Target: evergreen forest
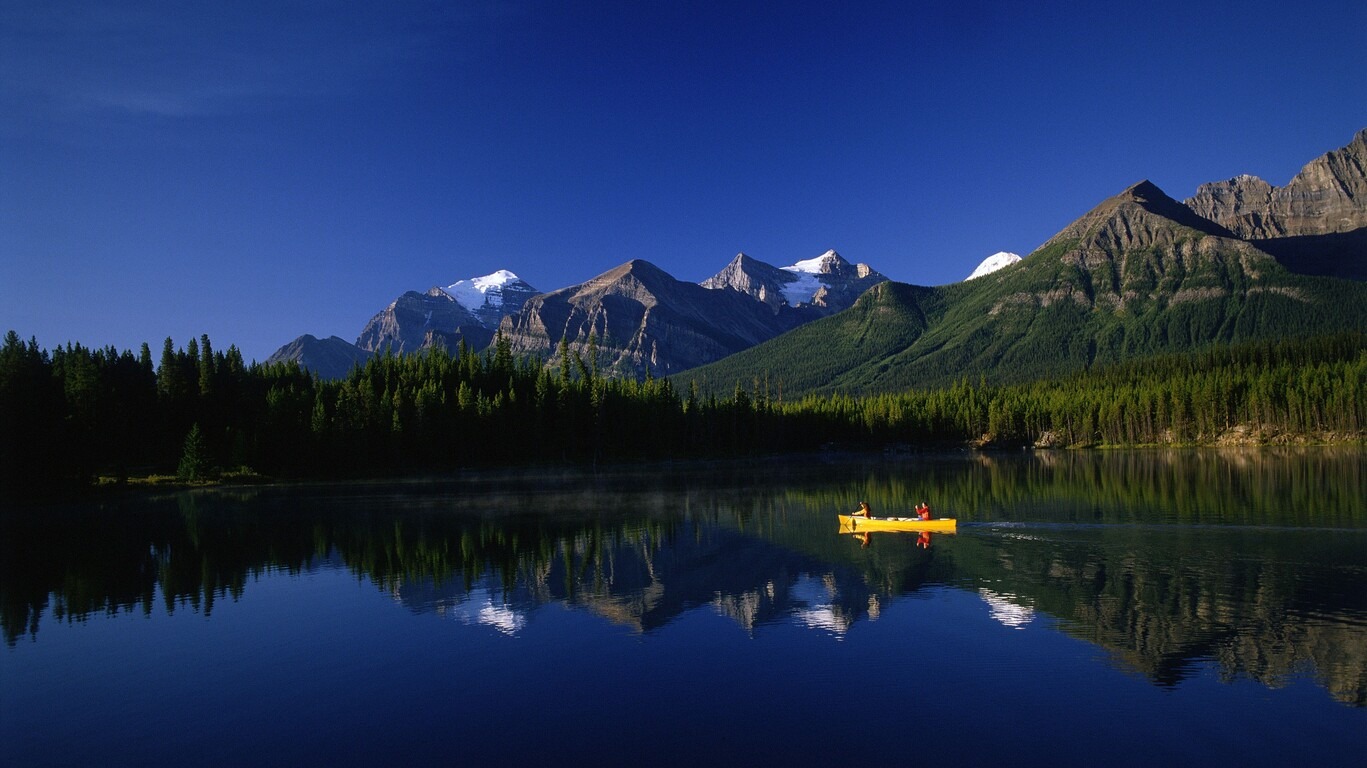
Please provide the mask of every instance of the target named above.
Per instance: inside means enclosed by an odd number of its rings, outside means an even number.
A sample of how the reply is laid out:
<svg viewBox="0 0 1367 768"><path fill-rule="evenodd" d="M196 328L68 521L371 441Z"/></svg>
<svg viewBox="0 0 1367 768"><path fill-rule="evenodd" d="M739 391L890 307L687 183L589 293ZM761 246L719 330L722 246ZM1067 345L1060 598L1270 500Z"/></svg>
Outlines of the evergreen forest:
<svg viewBox="0 0 1367 768"><path fill-rule="evenodd" d="M695 383L682 390L670 380L618 378L603 374L592 342L582 355L562 345L550 364L538 358L515 359L503 337L481 354L468 348L376 357L338 381L320 380L294 363L246 364L236 347L216 351L207 335L178 347L168 337L155 364L147 343L137 353L69 344L47 351L9 331L0 352L0 492L11 497L89 487L99 479L170 475L192 482L222 477L319 478L410 475L477 466L556 464L753 456L834 448L869 450L951 445L1067 447L1289 441L1362 443L1366 415L1367 344L1362 333L1257 342L1110 365L1050 379L1007 384L962 380L947 386L880 394L832 393L787 400L765 379L737 382L730 396L702 395Z"/></svg>

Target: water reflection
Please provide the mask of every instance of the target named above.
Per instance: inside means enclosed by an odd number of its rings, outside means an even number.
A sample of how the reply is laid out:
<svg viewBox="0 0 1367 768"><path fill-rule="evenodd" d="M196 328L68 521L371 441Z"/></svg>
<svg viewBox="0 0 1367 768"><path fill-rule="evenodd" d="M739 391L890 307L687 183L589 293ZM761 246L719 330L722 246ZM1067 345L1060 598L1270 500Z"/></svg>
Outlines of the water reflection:
<svg viewBox="0 0 1367 768"><path fill-rule="evenodd" d="M989 608L989 616L1003 625L1015 629L1023 629L1033 621L1035 617L1033 601L1026 597L1008 593L1001 593L985 588L981 588L977 591Z"/></svg>
<svg viewBox="0 0 1367 768"><path fill-rule="evenodd" d="M190 610L210 617L218 601L243 599L255 577L327 567L348 569L411 610L517 637L545 606L570 606L646 636L695 610L712 610L752 635L770 625L792 624L841 640L858 621L877 620L889 602L926 587L972 590L991 619L1012 630L1033 629L1040 614L1161 686L1177 686L1200 663L1215 661L1227 679L1248 678L1272 687L1307 669L1338 702L1367 706L1367 532L1360 494L1364 452L1341 451L1312 454L1137 453L935 457L891 464L832 463L818 467L717 468L646 475L476 478L445 482L196 493L117 501L94 508L26 510L5 515L0 557L0 627L8 644L37 639L42 621L81 622L117 613ZM884 510L906 509L925 496L963 521L957 537L875 532L868 539L833 534L834 513L863 498Z"/></svg>
<svg viewBox="0 0 1367 768"><path fill-rule="evenodd" d="M859 614L845 603L865 604L868 591L854 569L837 570L813 558L781 548L732 528L690 518L646 527L594 528L563 539L548 539L530 548L538 554L516 558L508 571L467 582L461 579L396 576L390 578L392 596L415 613L435 612L467 623L490 625L509 635L517 633L539 607L554 604L580 608L640 634L655 631L693 609L709 608L748 631L796 617L813 627L842 633Z"/></svg>
<svg viewBox="0 0 1367 768"><path fill-rule="evenodd" d="M535 611L538 604L530 594L510 595L488 579L467 589L421 581L406 582L395 585L390 592L393 599L416 613L431 613L469 625L489 627L507 636L515 636L526 627L530 614Z"/></svg>
<svg viewBox="0 0 1367 768"><path fill-rule="evenodd" d="M1157 685L1171 688L1192 675L1200 661L1215 659L1226 678L1247 677L1272 687L1283 685L1295 672L1310 669L1335 699L1358 707L1367 703L1367 591L1362 580L1367 536L1363 531L1305 530L1235 526L1065 526L1053 525L989 528L955 543L956 573L962 584L980 585L979 592L1004 624L1039 610L1059 618L1062 630L1109 650L1123 666L1140 671Z"/></svg>

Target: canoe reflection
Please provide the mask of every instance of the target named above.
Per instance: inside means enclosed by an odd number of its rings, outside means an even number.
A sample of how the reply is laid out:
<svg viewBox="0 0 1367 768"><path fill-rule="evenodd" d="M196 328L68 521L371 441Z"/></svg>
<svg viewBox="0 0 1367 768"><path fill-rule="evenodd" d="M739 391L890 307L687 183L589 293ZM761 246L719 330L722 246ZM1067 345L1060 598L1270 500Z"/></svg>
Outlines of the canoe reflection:
<svg viewBox="0 0 1367 768"><path fill-rule="evenodd" d="M932 541L932 535L930 531L897 531L877 531L878 535L902 535L915 534L917 538L915 545L919 548L930 549ZM876 532L870 531L855 531L842 527L839 533L843 535L847 534L851 535L860 542L862 548L868 548ZM955 531L947 531L952 535Z"/></svg>

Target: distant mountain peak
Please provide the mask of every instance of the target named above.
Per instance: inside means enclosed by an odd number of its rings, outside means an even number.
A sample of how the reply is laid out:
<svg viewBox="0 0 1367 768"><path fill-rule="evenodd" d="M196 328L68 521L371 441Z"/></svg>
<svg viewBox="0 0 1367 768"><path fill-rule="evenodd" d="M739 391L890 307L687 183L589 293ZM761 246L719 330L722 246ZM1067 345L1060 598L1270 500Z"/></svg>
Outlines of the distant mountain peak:
<svg viewBox="0 0 1367 768"><path fill-rule="evenodd" d="M1120 197L1128 197L1140 202L1146 202L1167 200L1171 198L1152 182L1146 179L1132 185L1121 193Z"/></svg>
<svg viewBox="0 0 1367 768"><path fill-rule="evenodd" d="M1367 228L1367 132L1367 127L1357 133L1348 145L1324 154L1308 163L1284 186L1278 188L1255 176L1243 174L1225 181L1202 184L1185 203L1196 213L1223 226L1241 238L1253 240L1347 234Z"/></svg>
<svg viewBox="0 0 1367 768"><path fill-rule="evenodd" d="M531 294L537 293L535 289L512 272L504 268L490 274L458 281L440 289L467 309L479 315L479 309L487 307L496 311L501 310L506 295L514 293Z"/></svg>
<svg viewBox="0 0 1367 768"><path fill-rule="evenodd" d="M833 249L829 249L820 255L814 258L800 261L783 269L792 272L811 274L830 274L840 271L842 267L848 267L849 263Z"/></svg>
<svg viewBox="0 0 1367 768"><path fill-rule="evenodd" d="M1182 203L1173 199L1150 181L1144 180L1107 199L1054 236L1041 248L1057 242L1072 240L1080 241L1083 247L1094 247L1105 251L1145 247L1160 240L1166 242L1178 236L1176 227L1194 230L1202 234L1233 238L1232 233L1215 223L1198 215Z"/></svg>
<svg viewBox="0 0 1367 768"><path fill-rule="evenodd" d="M334 335L322 340L310 334L305 334L279 348L266 360L267 364L295 360L300 366L324 379L338 379L347 375L353 367L363 365L372 354Z"/></svg>
<svg viewBox="0 0 1367 768"><path fill-rule="evenodd" d="M708 362L772 337L799 324L803 317L791 312L776 313L743 292L709 289L700 285L678 280L647 260L633 259L582 283L532 297L520 312L508 317L500 328L517 354L533 354L552 361L562 338L575 353L588 354L590 337L595 338L595 352L604 369L636 376L650 372L666 374ZM740 275L765 265L738 256L729 266Z"/></svg>
<svg viewBox="0 0 1367 768"><path fill-rule="evenodd" d="M485 346L504 317L518 310L537 290L510 271L501 269L491 274L459 281L448 286L431 288L424 293L409 291L397 298L369 320L356 342L356 346L367 351L390 349L396 352L412 352L438 345L451 347L463 340L477 349Z"/></svg>
<svg viewBox="0 0 1367 768"><path fill-rule="evenodd" d="M965 280L971 280L994 272L1021 261L1022 257L1014 253L1002 251L993 254L982 261Z"/></svg>
<svg viewBox="0 0 1367 768"><path fill-rule="evenodd" d="M813 308L824 314L846 308L865 290L886 278L865 264L851 264L832 248L817 256L779 268L740 253L719 273L699 284L708 289L729 289L744 293L766 304L776 313L785 306L795 308Z"/></svg>
<svg viewBox="0 0 1367 768"><path fill-rule="evenodd" d="M663 280L674 281L673 277L659 267L648 261L637 258L624 263L606 272L590 281L590 283L613 282L628 278L633 278L642 282L651 283Z"/></svg>

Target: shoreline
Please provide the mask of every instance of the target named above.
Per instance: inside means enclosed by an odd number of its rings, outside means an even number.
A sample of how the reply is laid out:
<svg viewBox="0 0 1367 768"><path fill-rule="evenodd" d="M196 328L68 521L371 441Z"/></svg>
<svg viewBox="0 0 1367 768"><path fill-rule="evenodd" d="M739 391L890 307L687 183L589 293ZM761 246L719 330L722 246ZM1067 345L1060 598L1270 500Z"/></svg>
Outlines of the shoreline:
<svg viewBox="0 0 1367 768"><path fill-rule="evenodd" d="M882 461L952 455L975 454L987 457L1006 454L1036 453L1042 455L1068 453L1175 450L1201 452L1303 450L1367 450L1367 442L1362 438L1322 441L1286 436L1277 442L1162 443L1138 445L1110 445L1098 444L1075 446L1012 445L987 442L882 446L863 449L846 445L831 445L818 450L738 457L702 457L587 463L539 463L461 466L448 469L359 476L325 476L274 477L250 471L237 470L214 479L187 481L163 473L118 478L111 475L97 475L90 484L50 488L45 492L0 497L17 504L103 500L190 491L219 491L299 485L404 482L451 482L469 476L544 472L550 475L597 476L623 470L662 468L701 470L721 466L769 465L805 460L820 462Z"/></svg>

